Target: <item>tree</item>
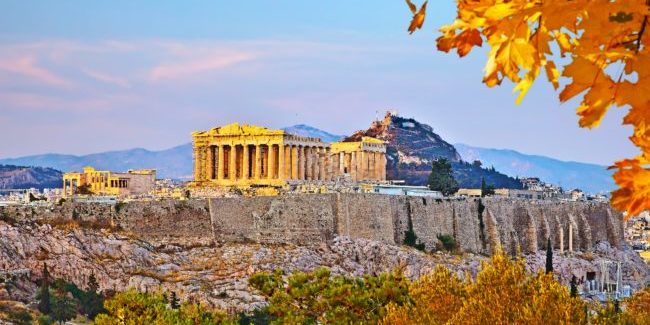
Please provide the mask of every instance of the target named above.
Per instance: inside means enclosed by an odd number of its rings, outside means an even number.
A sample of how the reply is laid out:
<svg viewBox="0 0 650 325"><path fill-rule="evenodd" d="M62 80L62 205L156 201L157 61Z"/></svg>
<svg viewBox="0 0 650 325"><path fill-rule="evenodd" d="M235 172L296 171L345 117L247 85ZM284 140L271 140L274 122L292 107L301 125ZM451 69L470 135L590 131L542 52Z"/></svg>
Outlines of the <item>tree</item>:
<svg viewBox="0 0 650 325"><path fill-rule="evenodd" d="M104 311L104 299L98 290L99 290L99 285L93 272L89 277L87 285L88 288L87 291L82 294L81 305L81 310L89 319L93 320L99 314Z"/></svg>
<svg viewBox="0 0 650 325"><path fill-rule="evenodd" d="M49 314L51 311L51 300L49 287L50 275L46 263L43 263L43 277L37 298L38 300L38 309L41 313L45 314Z"/></svg>
<svg viewBox="0 0 650 325"><path fill-rule="evenodd" d="M174 309L178 309L180 306L180 301L174 291L172 291L171 294L169 302L170 308Z"/></svg>
<svg viewBox="0 0 650 325"><path fill-rule="evenodd" d="M455 50L461 58L466 55L475 47L487 43L490 49L484 71L483 82L489 87L500 85L505 78L515 84L514 91L519 92L516 103L520 102L543 69L549 81L557 91L563 83L559 98L562 103L583 94L577 112L580 127L592 128L597 126L610 107L615 106L630 108L622 123L633 126L633 135L629 138L641 151L636 157L618 161L610 168L617 169L613 177L620 188L612 194L611 205L633 216L650 208L650 39L649 1L645 0L622 0L602 1L584 0L562 1L508 1L494 0L490 1L458 0L457 4L458 18L451 24L439 28L442 34L437 40L437 49L446 52ZM423 26L426 14L426 1L419 10L410 0L406 1L414 15L408 30L412 33Z"/></svg>
<svg viewBox="0 0 650 325"><path fill-rule="evenodd" d="M454 273L442 267L437 267L432 274L426 275L411 285L409 291L411 300L401 306L394 304L389 305L382 324L519 324L586 324L585 303L577 298L571 298L567 289L556 281L553 276L539 273L533 275L527 274L523 258L513 261L500 250L491 259L483 263L475 281L468 277L462 280Z"/></svg>
<svg viewBox="0 0 650 325"><path fill-rule="evenodd" d="M546 274L554 272L553 267L553 251L550 238L547 239L546 259Z"/></svg>
<svg viewBox="0 0 650 325"><path fill-rule="evenodd" d="M187 324L199 324L203 325L214 324L236 324L235 320L228 317L224 312L218 311L209 311L200 305L196 304L184 303L177 309L171 309L167 307L168 302L166 301L161 293L141 293L132 289L117 294L105 302L105 311L96 317L94 324L99 325L140 324L159 324L164 325Z"/></svg>
<svg viewBox="0 0 650 325"><path fill-rule="evenodd" d="M575 275L572 275L572 277L570 283L570 293L571 297L578 297L577 279Z"/></svg>
<svg viewBox="0 0 650 325"><path fill-rule="evenodd" d="M481 196L483 197L493 195L495 194L495 190L494 186L490 185L486 185L485 179L483 177L481 180Z"/></svg>
<svg viewBox="0 0 650 325"><path fill-rule="evenodd" d="M84 184L79 186L76 188L75 194L90 195L94 194L93 193L88 184Z"/></svg>
<svg viewBox="0 0 650 325"><path fill-rule="evenodd" d="M57 290L57 294L53 295L52 300L51 312L50 315L54 321L57 321L60 325L74 318L77 314L77 305L74 299L70 297L68 293L62 290Z"/></svg>
<svg viewBox="0 0 650 325"><path fill-rule="evenodd" d="M409 281L398 271L360 278L341 276L332 276L330 270L326 268L320 268L308 273L298 272L294 273L285 280L283 271L277 270L271 274L265 273L256 273L249 280L249 284L269 299L268 312L276 318L273 323L282 324L375 324L384 316L385 306L391 303L402 305L408 300Z"/></svg>
<svg viewBox="0 0 650 325"><path fill-rule="evenodd" d="M432 170L429 176L428 183L430 189L434 191L440 191L443 195L448 196L453 194L457 192L459 188L457 181L453 177L451 165L446 158L440 158L433 161L432 164Z"/></svg>
<svg viewBox="0 0 650 325"><path fill-rule="evenodd" d="M482 164L483 163L479 160L474 160L472 164L473 166L477 168L481 168Z"/></svg>
<svg viewBox="0 0 650 325"><path fill-rule="evenodd" d="M414 230L412 220L410 216L410 214L407 221L407 229L404 233L404 242L403 240L404 245L408 246L413 247L421 251L425 251L425 247L426 248L424 243L419 243L418 237L417 236Z"/></svg>

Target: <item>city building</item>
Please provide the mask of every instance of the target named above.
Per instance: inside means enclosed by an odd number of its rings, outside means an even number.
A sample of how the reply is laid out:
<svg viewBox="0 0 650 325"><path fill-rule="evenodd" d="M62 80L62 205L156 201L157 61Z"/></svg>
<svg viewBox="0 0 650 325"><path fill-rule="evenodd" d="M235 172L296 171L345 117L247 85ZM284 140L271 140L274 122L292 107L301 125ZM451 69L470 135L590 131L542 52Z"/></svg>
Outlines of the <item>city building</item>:
<svg viewBox="0 0 650 325"><path fill-rule="evenodd" d="M546 198L543 191L526 190L512 189L500 188L502 189L495 189L495 196L498 196L512 198L517 198L530 199L541 200Z"/></svg>
<svg viewBox="0 0 650 325"><path fill-rule="evenodd" d="M386 177L386 144L381 140L365 137L361 141L326 143L317 138L299 136L287 133L282 130L275 130L257 126L234 124L214 128L207 131L193 132L194 186L282 186L290 182L322 182L333 181L340 177L348 177L354 182L377 182L384 181Z"/></svg>
<svg viewBox="0 0 650 325"><path fill-rule="evenodd" d="M425 186L410 186L402 185L382 184L378 184L373 186L372 192L375 193L389 195L396 195L417 196L424 197L443 198L442 192L429 190L429 188Z"/></svg>
<svg viewBox="0 0 650 325"><path fill-rule="evenodd" d="M129 170L125 173L120 173L108 171L100 171L89 166L85 166L82 172L68 172L63 175L63 196L71 196L78 194L113 195L119 196L145 194L154 189L156 177L156 171L153 169Z"/></svg>

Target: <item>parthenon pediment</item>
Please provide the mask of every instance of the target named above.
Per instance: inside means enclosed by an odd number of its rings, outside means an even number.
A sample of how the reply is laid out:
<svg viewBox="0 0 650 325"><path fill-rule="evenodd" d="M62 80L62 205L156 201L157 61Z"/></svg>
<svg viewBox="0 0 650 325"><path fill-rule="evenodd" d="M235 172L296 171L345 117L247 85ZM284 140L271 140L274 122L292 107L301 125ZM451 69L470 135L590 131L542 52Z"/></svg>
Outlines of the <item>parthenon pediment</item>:
<svg viewBox="0 0 650 325"><path fill-rule="evenodd" d="M276 135L281 135L285 134L285 131L252 125L244 124L242 125L238 123L234 123L223 126L212 128L207 132L211 135Z"/></svg>

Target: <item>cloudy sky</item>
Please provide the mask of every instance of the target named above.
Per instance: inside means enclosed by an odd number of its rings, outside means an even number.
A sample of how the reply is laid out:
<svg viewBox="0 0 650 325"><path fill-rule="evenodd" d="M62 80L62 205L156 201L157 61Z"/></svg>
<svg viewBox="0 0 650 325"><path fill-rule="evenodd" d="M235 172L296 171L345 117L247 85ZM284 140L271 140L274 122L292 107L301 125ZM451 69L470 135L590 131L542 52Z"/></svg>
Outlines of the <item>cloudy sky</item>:
<svg viewBox="0 0 650 325"><path fill-rule="evenodd" d="M436 27L454 20L453 0L438 1L429 5L429 16L423 31L411 36L405 31L411 14L403 1L99 1L49 1L3 0L0 16L0 158L52 152L78 154L133 148L163 149L190 141L190 132L237 121L277 127L303 123L342 135L367 127L374 118L389 109L429 124L448 141L493 148L506 148L568 160L608 164L617 159L634 155L636 151L627 139L632 129L620 125L624 110L612 110L598 130L578 129L574 102L560 105L550 84L538 81L522 104L515 107L511 84L489 90L480 82L486 51L480 50L463 59L435 51Z"/></svg>

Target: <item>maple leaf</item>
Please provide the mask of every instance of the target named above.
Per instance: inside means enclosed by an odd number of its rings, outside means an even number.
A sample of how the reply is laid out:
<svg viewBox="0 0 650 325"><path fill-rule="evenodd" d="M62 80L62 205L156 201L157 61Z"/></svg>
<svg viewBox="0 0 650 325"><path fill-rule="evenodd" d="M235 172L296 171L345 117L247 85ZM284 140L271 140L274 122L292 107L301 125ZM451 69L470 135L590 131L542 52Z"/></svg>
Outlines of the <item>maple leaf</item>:
<svg viewBox="0 0 650 325"><path fill-rule="evenodd" d="M426 10L427 2L429 1L425 1L420 8L416 13L416 8L414 4L409 0L408 0L406 1L410 9L413 13L414 15L411 21L410 25L408 29L409 33L412 34L416 29L420 29L422 26L424 22L426 14Z"/></svg>

